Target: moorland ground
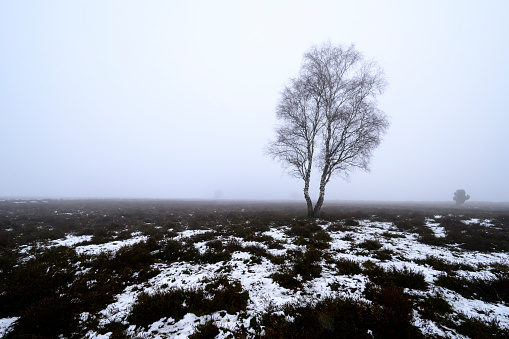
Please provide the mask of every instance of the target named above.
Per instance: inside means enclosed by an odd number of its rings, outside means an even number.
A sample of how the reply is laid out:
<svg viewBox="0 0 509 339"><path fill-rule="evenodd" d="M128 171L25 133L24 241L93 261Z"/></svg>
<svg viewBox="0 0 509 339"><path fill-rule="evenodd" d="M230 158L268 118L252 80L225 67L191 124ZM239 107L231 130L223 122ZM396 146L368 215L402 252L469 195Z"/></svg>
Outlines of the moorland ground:
<svg viewBox="0 0 509 339"><path fill-rule="evenodd" d="M29 337L110 338L192 337L196 338L367 337L508 337L509 329L509 205L470 202L460 207L450 203L374 203L336 202L325 205L319 219L307 219L305 204L289 202L187 201L151 200L2 200L0 204L0 336L7 338Z"/></svg>

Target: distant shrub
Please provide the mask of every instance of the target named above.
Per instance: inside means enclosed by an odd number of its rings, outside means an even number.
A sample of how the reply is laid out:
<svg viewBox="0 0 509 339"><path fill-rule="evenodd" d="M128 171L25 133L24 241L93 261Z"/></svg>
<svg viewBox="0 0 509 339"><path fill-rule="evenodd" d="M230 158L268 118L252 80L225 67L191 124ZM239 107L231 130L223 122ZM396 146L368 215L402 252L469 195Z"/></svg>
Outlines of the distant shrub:
<svg viewBox="0 0 509 339"><path fill-rule="evenodd" d="M161 291L154 294L143 293L139 295L127 319L130 324L146 328L155 321L165 317L171 317L177 320L182 319L189 310L189 304L199 309L206 300L202 289L173 289L168 291ZM201 316L203 312L197 312L196 316Z"/></svg>
<svg viewBox="0 0 509 339"><path fill-rule="evenodd" d="M225 247L227 251L231 252L240 251L243 249L242 242L240 241L236 238L230 238L226 243Z"/></svg>
<svg viewBox="0 0 509 339"><path fill-rule="evenodd" d="M207 242L206 245L208 247L217 250L219 250L223 248L223 244L222 244L221 240L217 239L216 240L212 240Z"/></svg>
<svg viewBox="0 0 509 339"><path fill-rule="evenodd" d="M351 229L351 227L344 225L344 223L336 221L337 222L331 222L327 228L327 231L332 232L343 232L347 231Z"/></svg>
<svg viewBox="0 0 509 339"><path fill-rule="evenodd" d="M459 189L454 192L453 200L459 205L464 203L464 202L470 198L470 196L466 194L464 189Z"/></svg>
<svg viewBox="0 0 509 339"><path fill-rule="evenodd" d="M435 246L446 246L447 244L446 238L440 237L436 237L434 233L431 231L419 235L418 239L417 240L421 243L428 245Z"/></svg>
<svg viewBox="0 0 509 339"><path fill-rule="evenodd" d="M347 226L359 226L359 222L357 220L351 219L347 219L344 221L344 225Z"/></svg>
<svg viewBox="0 0 509 339"><path fill-rule="evenodd" d="M200 233L196 234L190 237L189 236L189 241L192 242L196 243L201 242L206 242L211 241L216 239L217 235L218 234L214 231L206 231L208 232Z"/></svg>
<svg viewBox="0 0 509 339"><path fill-rule="evenodd" d="M176 261L194 261L199 260L199 251L192 242L185 242L181 240L167 239L161 244L161 248L157 255L158 259L166 260L171 262Z"/></svg>
<svg viewBox="0 0 509 339"><path fill-rule="evenodd" d="M353 241L354 239L353 235L349 233L345 235L341 238L341 240L348 241Z"/></svg>
<svg viewBox="0 0 509 339"><path fill-rule="evenodd" d="M292 289L294 290L302 287L302 283L300 281L296 279L296 274L291 270L282 270L284 271L274 273L269 277L273 279L273 281L277 283L281 286L288 289Z"/></svg>

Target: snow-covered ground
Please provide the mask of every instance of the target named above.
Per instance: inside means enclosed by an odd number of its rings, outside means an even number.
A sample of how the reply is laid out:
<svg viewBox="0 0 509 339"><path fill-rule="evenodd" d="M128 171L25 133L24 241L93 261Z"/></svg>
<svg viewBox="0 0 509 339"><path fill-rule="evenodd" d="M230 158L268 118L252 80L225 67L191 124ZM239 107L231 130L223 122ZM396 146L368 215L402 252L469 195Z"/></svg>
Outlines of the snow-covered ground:
<svg viewBox="0 0 509 339"><path fill-rule="evenodd" d="M226 338L230 332L241 326L249 327L250 318L264 312L269 306L278 306L311 296L318 298L337 295L361 298L368 279L364 274L348 275L339 275L334 268L323 259L321 276L303 283L303 289L291 290L280 286L270 276L282 268L264 257L256 261L251 261L252 255L243 251L235 251L230 261L212 264L181 262L168 263L163 261L156 262L153 266L160 271L156 276L141 284L129 286L115 297L115 301L99 313L100 325L117 321L127 324L129 336L157 338L186 338L195 331L196 327L212 319L221 330L219 338ZM329 232L331 236L330 248L323 251L337 260L347 259L362 263L369 260L383 267L409 268L413 271L422 272L430 286L427 292L408 290L408 293L432 295L437 292L443 295L456 312L489 320L496 318L502 327L509 327L509 308L502 303L492 303L465 298L455 292L432 284L442 272L424 264L419 264L413 261L431 256L455 263L467 264L479 268L476 272L460 271L463 276L491 277L489 267L496 263L509 264L509 254L500 252L484 253L457 248L453 251L440 247L423 244L417 241L417 234L401 232L390 222L359 220L359 225L351 227L346 231ZM172 318L162 318L145 330L128 324L126 319L138 296L143 292L151 294L164 289L202 287L215 276L224 271L231 279L239 281L244 289L250 292L246 316L217 312L199 317L190 313L178 321ZM89 241L91 236L68 236L51 242L49 246L63 245L75 248L77 254L97 254L101 252L114 252L121 247L146 240L146 236L136 233L130 239L97 245L79 245L85 241ZM268 249L269 254L278 255L284 254L289 249L306 248L293 244L295 238L286 234L287 227L273 227L262 234L282 243L285 249ZM376 240L393 253L390 261L377 260L369 251L360 251L355 245L367 240ZM441 328L431 321L423 319L415 311L414 322L425 334L461 337L451 329ZM439 223L440 215L426 220L426 224L433 230L436 237L444 237L446 233ZM0 337L4 334L17 318L0 319ZM188 238L196 234L206 232L202 230L186 230L179 233L176 239ZM101 334L90 330L86 335L87 338L109 338L111 333ZM490 221L468 219L465 223L479 223L490 227ZM388 237L381 235L388 232L400 237ZM195 244L203 251L205 242ZM237 238L244 246L252 244ZM329 224L323 223L322 227L326 229ZM82 314L82 318L87 318L88 314ZM345 235L352 238L345 240ZM222 238L223 243L229 239Z"/></svg>

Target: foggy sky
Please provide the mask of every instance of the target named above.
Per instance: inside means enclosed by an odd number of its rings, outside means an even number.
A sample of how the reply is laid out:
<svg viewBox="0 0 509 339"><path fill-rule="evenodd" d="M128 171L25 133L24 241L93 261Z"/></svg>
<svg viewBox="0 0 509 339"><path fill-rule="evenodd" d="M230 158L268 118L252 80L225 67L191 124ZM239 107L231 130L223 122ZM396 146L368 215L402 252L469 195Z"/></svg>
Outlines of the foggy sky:
<svg viewBox="0 0 509 339"><path fill-rule="evenodd" d="M0 1L0 197L68 197L224 199L302 199L302 182L285 175L280 165L262 154L264 146L274 135L276 102L285 84L299 72L303 54L313 45L328 41L346 46L352 44L368 58L376 60L385 71L389 85L378 106L390 116L391 125L380 146L374 153L370 172L353 172L348 182L338 177L326 187L326 200L376 200L451 201L455 189L464 188L474 201L509 201L509 90L509 1L213 1L86 1ZM312 181L313 201L317 196L318 178Z"/></svg>

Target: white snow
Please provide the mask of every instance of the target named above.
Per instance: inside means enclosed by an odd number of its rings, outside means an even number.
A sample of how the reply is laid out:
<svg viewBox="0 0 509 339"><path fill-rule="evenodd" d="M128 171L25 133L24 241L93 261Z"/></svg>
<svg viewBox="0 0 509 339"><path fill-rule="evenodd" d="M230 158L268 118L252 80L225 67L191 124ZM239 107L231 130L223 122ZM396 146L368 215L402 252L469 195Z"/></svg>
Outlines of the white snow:
<svg viewBox="0 0 509 339"><path fill-rule="evenodd" d="M4 318L0 319L0 337L2 337L9 332L9 327L20 317L13 317L9 318Z"/></svg>
<svg viewBox="0 0 509 339"><path fill-rule="evenodd" d="M122 247L135 244L144 241L149 237L141 235L137 235L132 238L120 241L115 241L108 243L93 245L85 245L76 247L76 252L79 254L85 254L94 255L106 252L114 253L115 252Z"/></svg>
<svg viewBox="0 0 509 339"><path fill-rule="evenodd" d="M338 275L331 266L322 261L322 272L321 276L305 283L302 290L293 291L282 287L270 278L271 274L279 272L282 268L263 257L257 264L250 261L252 255L246 252L236 251L228 263L203 264L184 262L158 262L153 265L161 273L144 283L127 287L124 291L116 296L115 301L99 313L100 324L105 324L115 321L120 321L127 325L126 319L140 292L152 293L169 288L187 288L204 286L206 280L223 273L240 282L243 288L249 292L249 299L245 318L221 312L199 317L190 313L178 322L171 318L163 318L153 323L146 331L134 326L128 326L128 336L135 337L168 338L186 338L195 331L198 325L212 319L221 330L220 338L226 338L229 332L242 325L249 327L249 320L254 316L264 312L269 306L278 306L311 296L320 298L331 295L349 296L362 300L362 293L369 279L364 274L352 275ZM454 263L463 263L478 267L495 263L509 263L509 255L505 253L483 253L459 249L452 251L439 247L422 244L416 241L417 235L398 231L391 222L377 222L359 219L360 225L346 231L330 232L332 240L330 249L324 251L336 259L347 259L362 262L369 260L383 267L407 268L423 273L427 282L432 284L440 273L429 266L415 263L411 259L426 259L429 255ZM416 292L430 295L438 291L452 306L455 310L469 316L481 317L486 320L496 318L502 326L509 327L509 308L501 303L490 303L477 300L466 299L454 292L447 289L431 285L430 290L425 292ZM96 254L103 252L113 252L124 246L144 241L148 237L136 233L131 239L96 245L76 246L77 253ZM360 244L367 239L376 239L382 243L383 247L394 252L392 260L384 262L372 257L368 251L359 254L359 249L351 244ZM270 254L281 255L288 249L305 249L305 246L298 246L291 243L293 239L285 233L286 227L278 227L262 233L282 242L284 250L267 249ZM421 319L415 311L414 322L425 334L443 336L459 337L455 331L440 328L432 321ZM70 235L65 238L53 241L53 245L72 246L86 240L90 240L89 236L79 237ZM445 230L433 219L427 219L426 223L434 232L437 237L445 237ZM486 278L492 276L488 270L478 272L460 271L461 275ZM7 329L17 318L0 319L0 337ZM180 233L177 238L185 238L209 231L199 230L187 230ZM85 337L97 339L109 338L110 334L101 335L91 331ZM489 220L470 219L463 221L468 224L475 223L491 225ZM404 234L402 238L387 238L381 235L385 232ZM259 245L259 243L241 241L243 245ZM353 237L352 241L342 240L347 234ZM340 287L337 291L331 290L331 284ZM196 244L198 248L205 246L204 242ZM222 238L223 242L233 238ZM85 319L89 314L81 314ZM435 219L442 218L436 214Z"/></svg>

